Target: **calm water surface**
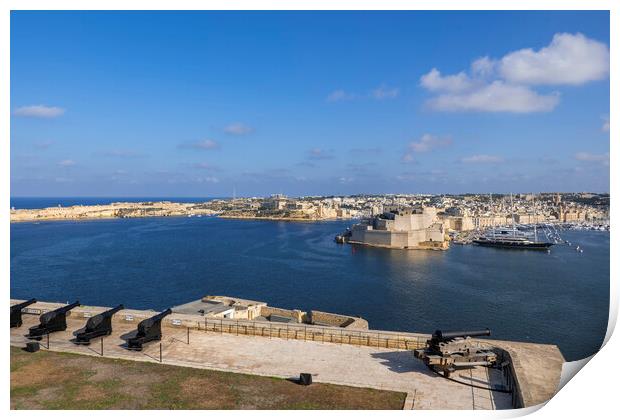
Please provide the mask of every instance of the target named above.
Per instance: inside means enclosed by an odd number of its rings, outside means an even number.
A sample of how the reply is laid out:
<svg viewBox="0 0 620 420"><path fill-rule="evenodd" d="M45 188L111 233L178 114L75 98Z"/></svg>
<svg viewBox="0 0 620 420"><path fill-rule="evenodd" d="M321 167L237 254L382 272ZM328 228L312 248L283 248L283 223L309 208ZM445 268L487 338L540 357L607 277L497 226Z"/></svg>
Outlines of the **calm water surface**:
<svg viewBox="0 0 620 420"><path fill-rule="evenodd" d="M554 246L551 254L537 251L517 251L454 245L446 252L391 250L334 244L333 237L347 226L348 222L299 223L216 219L211 217L194 218L159 218L48 222L11 224L11 297L65 302L78 299L85 304L111 306L121 303L136 309L163 309L211 294L221 294L265 301L274 306L307 310L313 309L362 316L376 329L428 332L438 328L455 330L490 327L495 338L558 344L568 361L583 358L595 352L601 345L607 326L609 294L609 232L564 231L561 236L584 248L581 254L566 246Z"/></svg>

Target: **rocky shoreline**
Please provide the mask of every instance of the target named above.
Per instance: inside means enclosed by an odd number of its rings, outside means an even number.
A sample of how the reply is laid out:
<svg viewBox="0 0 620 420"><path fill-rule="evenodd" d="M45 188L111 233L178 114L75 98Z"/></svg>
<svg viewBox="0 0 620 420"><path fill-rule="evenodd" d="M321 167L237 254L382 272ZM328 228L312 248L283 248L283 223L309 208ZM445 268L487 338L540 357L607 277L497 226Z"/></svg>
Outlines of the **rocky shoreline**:
<svg viewBox="0 0 620 420"><path fill-rule="evenodd" d="M134 202L113 203L106 205L100 205L84 206L80 205L67 207L51 207L40 209L11 209L10 218L11 223L18 222L52 221L65 220L86 220L128 218L153 217L188 216L209 216L219 214L219 212L209 208L202 203L177 203L165 201L161 202Z"/></svg>
<svg viewBox="0 0 620 420"><path fill-rule="evenodd" d="M163 201L159 202L118 202L105 205L92 205L88 206L78 205L67 207L51 207L40 209L12 209L10 213L10 223L73 220L87 220L156 217L190 217L213 216L230 219L260 220L304 222L312 222L338 219L335 217L315 217L299 212L276 212L272 215L249 211L243 211L223 209L220 203L216 204L207 202L203 203L181 203Z"/></svg>

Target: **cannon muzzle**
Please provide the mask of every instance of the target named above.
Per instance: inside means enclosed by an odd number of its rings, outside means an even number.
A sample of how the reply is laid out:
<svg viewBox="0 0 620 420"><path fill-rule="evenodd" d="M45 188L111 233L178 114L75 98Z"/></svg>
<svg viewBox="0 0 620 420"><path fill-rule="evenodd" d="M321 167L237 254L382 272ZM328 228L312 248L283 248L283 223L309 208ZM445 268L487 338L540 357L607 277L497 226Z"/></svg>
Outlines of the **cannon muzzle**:
<svg viewBox="0 0 620 420"><path fill-rule="evenodd" d="M101 313L100 315L104 317L112 316L113 315L121 310L125 309L123 304L121 304L117 306Z"/></svg>
<svg viewBox="0 0 620 420"><path fill-rule="evenodd" d="M488 328L483 330L461 331L447 332L443 332L440 330L436 330L432 337L433 340L440 341L444 341L459 337L466 337L487 336L491 336L491 332Z"/></svg>
<svg viewBox="0 0 620 420"><path fill-rule="evenodd" d="M11 306L10 315L10 328L19 327L22 325L22 310L27 307L37 302L37 300L33 298L24 302Z"/></svg>
<svg viewBox="0 0 620 420"><path fill-rule="evenodd" d="M170 308L166 310L144 321L150 321L148 320L155 322L160 321L165 317L171 314L172 312L172 311Z"/></svg>
<svg viewBox="0 0 620 420"><path fill-rule="evenodd" d="M79 301L77 301L73 303L57 309L55 311L51 311L54 312L63 314L65 314L72 309L81 305Z"/></svg>
<svg viewBox="0 0 620 420"><path fill-rule="evenodd" d="M19 308L20 309L22 309L33 304L37 302L37 300L33 298L31 299L18 304L11 306L11 310Z"/></svg>

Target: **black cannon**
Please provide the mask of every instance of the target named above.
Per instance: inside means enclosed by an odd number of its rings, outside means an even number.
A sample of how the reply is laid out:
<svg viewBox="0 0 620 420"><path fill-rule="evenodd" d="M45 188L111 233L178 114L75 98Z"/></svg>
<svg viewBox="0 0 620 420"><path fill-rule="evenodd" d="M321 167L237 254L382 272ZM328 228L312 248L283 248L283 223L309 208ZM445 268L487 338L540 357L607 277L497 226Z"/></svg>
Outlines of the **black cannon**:
<svg viewBox="0 0 620 420"><path fill-rule="evenodd" d="M445 377L449 377L451 373L458 369L471 368L477 366L492 366L497 360L497 356L490 347L484 346L479 343L473 341L471 337L485 336L489 336L491 333L489 329L481 330L455 332L444 332L437 330L427 342L425 348L414 350L414 356L426 362L424 363L432 369L441 371Z"/></svg>
<svg viewBox="0 0 620 420"><path fill-rule="evenodd" d="M468 337L487 336L491 336L491 332L488 328L483 330L466 331L446 332L442 332L441 330L437 330L434 332L430 341L434 344L441 342L446 342L452 339L460 337Z"/></svg>
<svg viewBox="0 0 620 420"><path fill-rule="evenodd" d="M116 307L98 314L88 319L85 326L82 328L73 332L75 338L74 343L86 345L90 344L90 340L98 337L110 335L112 332L112 315L125 308L122 304Z"/></svg>
<svg viewBox="0 0 620 420"><path fill-rule="evenodd" d="M32 339L41 340L42 336L53 332L66 330L67 326L66 321L66 314L72 309L80 305L79 301L76 302L49 312L42 314L39 319L41 324L31 327L26 337Z"/></svg>
<svg viewBox="0 0 620 420"><path fill-rule="evenodd" d="M127 341L127 349L132 350L141 351L144 344L151 341L160 340L162 335L161 330L161 323L164 317L172 313L172 309L168 309L150 318L144 320L139 323L137 329L128 334L123 337L121 337Z"/></svg>
<svg viewBox="0 0 620 420"><path fill-rule="evenodd" d="M22 310L27 307L37 302L34 298L27 301L11 306L10 313L10 328L19 327L22 325Z"/></svg>

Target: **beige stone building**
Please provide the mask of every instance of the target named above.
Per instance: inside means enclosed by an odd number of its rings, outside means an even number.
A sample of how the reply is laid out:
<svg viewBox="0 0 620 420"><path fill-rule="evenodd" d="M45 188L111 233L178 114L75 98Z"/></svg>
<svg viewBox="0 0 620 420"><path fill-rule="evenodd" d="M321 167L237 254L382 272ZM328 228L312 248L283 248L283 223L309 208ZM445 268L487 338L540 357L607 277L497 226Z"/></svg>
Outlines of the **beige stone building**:
<svg viewBox="0 0 620 420"><path fill-rule="evenodd" d="M437 216L437 210L433 207L391 209L367 221L354 225L351 230L350 243L358 243L372 246L405 249L446 249L448 245L443 224Z"/></svg>

